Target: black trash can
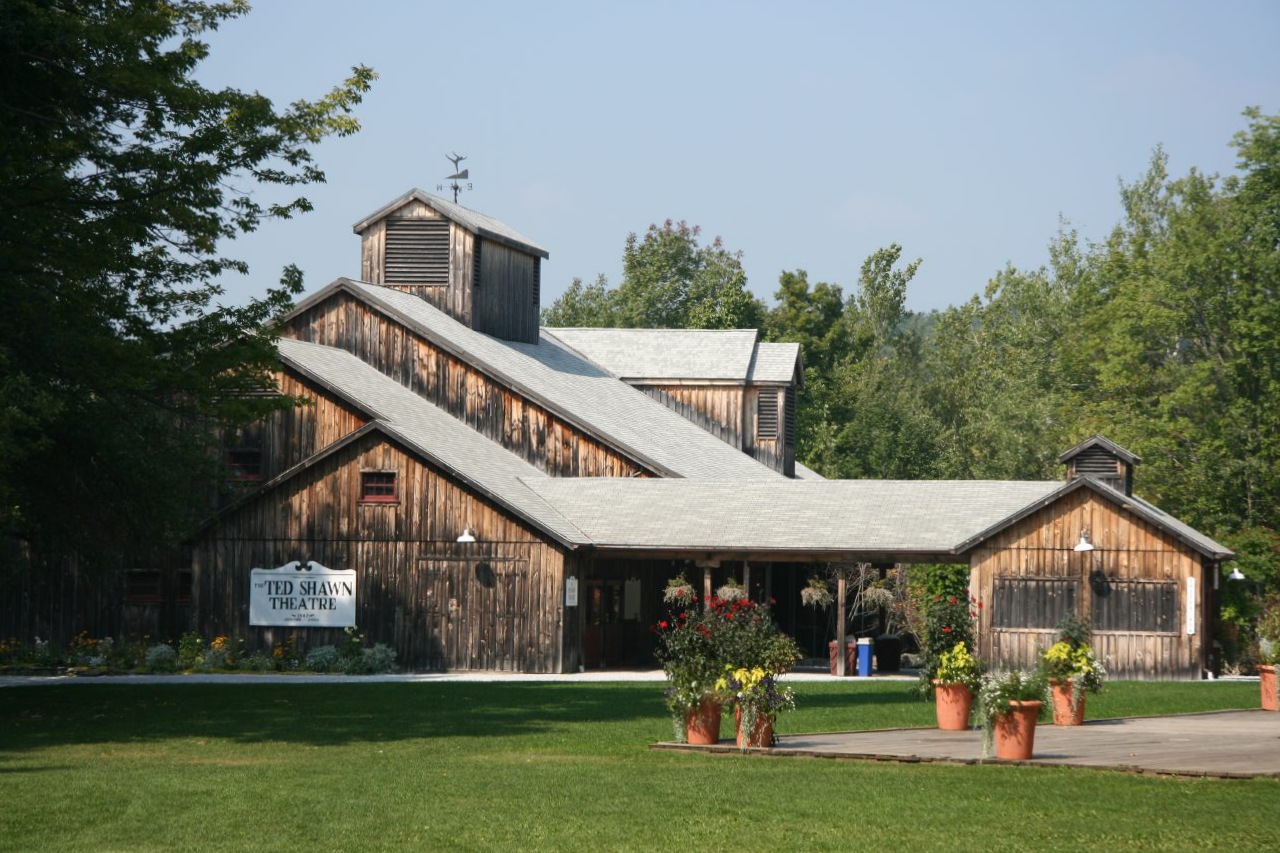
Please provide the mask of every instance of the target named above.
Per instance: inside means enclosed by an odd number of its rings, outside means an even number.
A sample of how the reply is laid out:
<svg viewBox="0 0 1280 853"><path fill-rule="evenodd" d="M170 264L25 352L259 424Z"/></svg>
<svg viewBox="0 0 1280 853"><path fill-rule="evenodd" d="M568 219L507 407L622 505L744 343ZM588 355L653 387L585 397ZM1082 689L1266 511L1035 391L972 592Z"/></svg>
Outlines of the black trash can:
<svg viewBox="0 0 1280 853"><path fill-rule="evenodd" d="M876 671L882 673L895 673L900 672L903 647L902 639L896 634L888 634L877 637L874 642L874 652L876 663Z"/></svg>

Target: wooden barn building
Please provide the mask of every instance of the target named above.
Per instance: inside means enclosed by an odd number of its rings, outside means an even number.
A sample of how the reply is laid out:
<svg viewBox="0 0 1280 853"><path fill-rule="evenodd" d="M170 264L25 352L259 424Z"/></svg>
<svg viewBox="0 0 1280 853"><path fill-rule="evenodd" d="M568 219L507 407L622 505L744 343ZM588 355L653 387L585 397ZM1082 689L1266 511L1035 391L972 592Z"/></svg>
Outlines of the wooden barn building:
<svg viewBox="0 0 1280 853"><path fill-rule="evenodd" d="M825 481L795 461L795 399L803 373L798 345L761 342L757 332L538 328L541 247L503 223L415 189L360 222L363 281L340 279L301 302L283 321L279 389L308 401L235 438L229 451L245 489L189 542L193 624L206 635L226 632L266 646L296 631L304 644L332 643L340 631L330 614L297 615L292 598L276 595L282 614L261 614L273 578L298 581L290 590L327 588L329 572L353 589L353 620L370 640L391 643L406 668L548 672L652 664L650 624L661 616L664 582L681 571L708 589L734 575L757 597L776 596L784 629L798 621L799 590L819 562L967 562L985 606L980 631L983 654L996 664L1026 663L1065 613L1074 609L1093 621L1097 644L1116 676L1197 679L1209 664L1214 594L1227 549L1132 495L1133 455L1097 437L1064 454L1068 479L1049 482Z"/></svg>

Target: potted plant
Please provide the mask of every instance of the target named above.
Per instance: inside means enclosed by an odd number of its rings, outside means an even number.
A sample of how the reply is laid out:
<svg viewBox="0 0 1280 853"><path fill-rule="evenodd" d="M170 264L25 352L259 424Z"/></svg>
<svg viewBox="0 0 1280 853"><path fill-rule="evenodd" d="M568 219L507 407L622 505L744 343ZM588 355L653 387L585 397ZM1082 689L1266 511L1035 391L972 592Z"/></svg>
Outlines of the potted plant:
<svg viewBox="0 0 1280 853"><path fill-rule="evenodd" d="M696 594L694 589L682 572L668 581L663 596L665 603L677 608L684 608L696 602Z"/></svg>
<svg viewBox="0 0 1280 853"><path fill-rule="evenodd" d="M724 696L715 687L724 666L715 647L713 626L708 624L703 613L695 609L680 612L673 621L662 620L651 629L658 634L657 656L662 663L668 682L664 697L672 718L676 741L697 744L715 744L719 739L720 721Z"/></svg>
<svg viewBox="0 0 1280 853"><path fill-rule="evenodd" d="M746 588L734 578L730 576L725 584L716 589L716 596L724 602L732 602L747 599L748 596Z"/></svg>
<svg viewBox="0 0 1280 853"><path fill-rule="evenodd" d="M795 709L794 692L788 687L779 687L776 674L761 667L729 667L716 686L730 697L735 707L736 743L740 749L770 747L773 743L775 733L774 724L779 713Z"/></svg>
<svg viewBox="0 0 1280 853"><path fill-rule="evenodd" d="M964 589L957 595L936 594L922 606L923 615L920 633L921 648L918 689L926 700L934 696L934 684L942 655L954 649L957 643L963 643L968 650L977 649L975 622L976 613L981 604Z"/></svg>
<svg viewBox="0 0 1280 853"><path fill-rule="evenodd" d="M982 667L963 640L956 643L952 649L940 654L933 681L938 729L950 731L961 731L969 729L969 720L974 694L981 684Z"/></svg>
<svg viewBox="0 0 1280 853"><path fill-rule="evenodd" d="M1097 659L1091 647L1086 645L1073 647L1069 642L1060 640L1041 653L1040 660L1041 671L1051 690L1054 725L1082 725L1085 712L1085 693L1100 693L1105 676L1105 669Z"/></svg>
<svg viewBox="0 0 1280 853"><path fill-rule="evenodd" d="M1039 668L1050 688L1053 704L1055 725L1081 725L1084 719L1085 707L1085 693L1100 693L1106 673L1089 644L1089 626L1077 616L1069 615L1060 623L1058 641L1040 653Z"/></svg>
<svg viewBox="0 0 1280 853"><path fill-rule="evenodd" d="M983 755L990 758L994 749L996 759L1025 760L1032 758L1036 722L1044 703L1046 684L1039 673L1018 671L984 675L978 696L980 712L984 729Z"/></svg>
<svg viewBox="0 0 1280 853"><path fill-rule="evenodd" d="M834 599L827 581L815 575L810 577L806 586L800 593L802 604L817 609L825 609L831 605Z"/></svg>
<svg viewBox="0 0 1280 853"><path fill-rule="evenodd" d="M705 744L718 742L722 705L733 697L721 683L726 667L753 669L757 667L774 676L789 670L801 656L793 640L780 632L772 618L768 606L745 599L728 601L712 596L704 610L691 609L683 611L671 622L664 620L653 628L659 639L657 654L668 677L667 704L672 714L677 740Z"/></svg>
<svg viewBox="0 0 1280 853"><path fill-rule="evenodd" d="M1277 678L1276 669L1280 662L1280 593L1272 593L1264 600L1262 615L1258 624L1260 663L1257 668L1260 676L1261 706L1263 710L1280 711L1280 697L1277 693Z"/></svg>

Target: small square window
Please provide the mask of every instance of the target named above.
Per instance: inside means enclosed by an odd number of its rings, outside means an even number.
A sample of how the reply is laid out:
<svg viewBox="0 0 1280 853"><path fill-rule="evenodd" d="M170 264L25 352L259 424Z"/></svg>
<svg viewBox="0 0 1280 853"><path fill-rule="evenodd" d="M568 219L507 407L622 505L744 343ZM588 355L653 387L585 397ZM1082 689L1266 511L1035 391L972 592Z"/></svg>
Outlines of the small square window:
<svg viewBox="0 0 1280 853"><path fill-rule="evenodd" d="M398 497L396 472L382 471L366 471L361 473L361 502L386 503L395 502Z"/></svg>
<svg viewBox="0 0 1280 853"><path fill-rule="evenodd" d="M229 472L229 479L236 481L257 481L262 479L262 452L257 449L235 449L226 451L226 461Z"/></svg>
<svg viewBox="0 0 1280 853"><path fill-rule="evenodd" d="M162 582L161 573L157 570L131 569L125 573L125 601L132 603L154 603L163 601Z"/></svg>

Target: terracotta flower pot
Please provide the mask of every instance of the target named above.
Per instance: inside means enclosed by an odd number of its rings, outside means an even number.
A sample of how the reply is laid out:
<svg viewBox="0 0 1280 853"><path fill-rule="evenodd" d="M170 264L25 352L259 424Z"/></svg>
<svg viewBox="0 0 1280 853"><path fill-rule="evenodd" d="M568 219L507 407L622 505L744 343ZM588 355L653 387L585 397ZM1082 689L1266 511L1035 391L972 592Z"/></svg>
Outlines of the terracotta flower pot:
<svg viewBox="0 0 1280 853"><path fill-rule="evenodd" d="M1280 711L1280 698L1277 693L1277 682L1276 667L1271 665L1260 665L1258 669L1260 676L1261 700L1261 706L1263 710L1272 711Z"/></svg>
<svg viewBox="0 0 1280 853"><path fill-rule="evenodd" d="M699 705L687 712L686 719L687 743L698 745L711 745L719 743L722 707L720 702L708 699L704 699Z"/></svg>
<svg viewBox="0 0 1280 853"><path fill-rule="evenodd" d="M770 716L763 714L757 716L753 730L748 734L744 734L742 726L742 710L740 706L735 706L736 745L740 748L748 747L755 748L769 748L772 744L774 720Z"/></svg>
<svg viewBox="0 0 1280 853"><path fill-rule="evenodd" d="M1083 724L1085 712L1085 693L1081 693L1076 709L1071 708L1072 690L1073 681L1067 680L1054 680L1050 682L1053 701L1053 721L1056 726L1078 726Z"/></svg>
<svg viewBox="0 0 1280 853"><path fill-rule="evenodd" d="M995 746L995 754L998 759L1015 760L1027 760L1032 758L1036 723L1043 701L1016 701L1011 704L1011 712L996 718L993 723Z"/></svg>
<svg viewBox="0 0 1280 853"><path fill-rule="evenodd" d="M974 697L970 687L961 683L944 683L934 679L935 688L936 712L938 729L948 731L961 731L968 730L970 713Z"/></svg>

